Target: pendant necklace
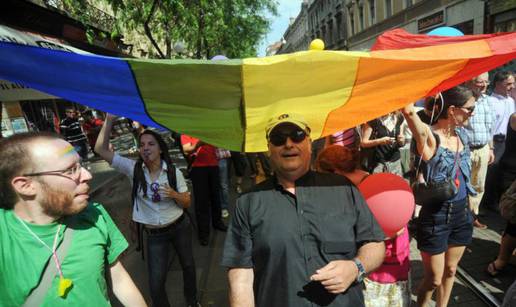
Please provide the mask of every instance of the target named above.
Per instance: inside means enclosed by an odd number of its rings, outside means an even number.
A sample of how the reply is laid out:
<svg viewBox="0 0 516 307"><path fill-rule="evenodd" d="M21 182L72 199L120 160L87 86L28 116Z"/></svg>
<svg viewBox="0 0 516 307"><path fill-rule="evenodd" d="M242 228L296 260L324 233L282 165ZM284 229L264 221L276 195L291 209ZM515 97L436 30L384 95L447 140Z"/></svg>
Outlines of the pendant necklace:
<svg viewBox="0 0 516 307"><path fill-rule="evenodd" d="M62 225L60 223L55 235L52 248L39 238L39 236L34 233L26 224L21 218L14 214L19 221L31 235L52 253L52 257L54 261L60 276L60 278L58 290L58 294L60 297L64 297L67 291L73 284L71 279L64 278L64 276L61 268L61 264L56 253L57 241Z"/></svg>

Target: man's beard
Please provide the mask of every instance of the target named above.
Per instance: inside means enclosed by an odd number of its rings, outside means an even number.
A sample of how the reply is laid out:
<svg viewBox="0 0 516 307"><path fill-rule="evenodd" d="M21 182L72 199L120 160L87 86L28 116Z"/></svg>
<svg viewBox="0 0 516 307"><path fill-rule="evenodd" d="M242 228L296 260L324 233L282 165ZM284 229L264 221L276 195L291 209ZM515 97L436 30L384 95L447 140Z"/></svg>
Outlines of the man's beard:
<svg viewBox="0 0 516 307"><path fill-rule="evenodd" d="M58 218L64 216L68 216L76 214L80 212L87 206L87 201L82 205L78 206L73 203L74 198L72 194L68 192L61 190L52 188L51 186L45 183L41 183L45 191L45 194L43 198L40 202L43 211L46 215Z"/></svg>

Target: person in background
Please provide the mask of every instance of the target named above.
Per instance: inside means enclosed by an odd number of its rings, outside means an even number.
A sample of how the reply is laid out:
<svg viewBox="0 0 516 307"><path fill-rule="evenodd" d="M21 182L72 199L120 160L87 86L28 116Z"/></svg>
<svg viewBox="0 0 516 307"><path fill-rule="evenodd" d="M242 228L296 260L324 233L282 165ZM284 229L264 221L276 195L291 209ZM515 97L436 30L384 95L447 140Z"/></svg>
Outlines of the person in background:
<svg viewBox="0 0 516 307"><path fill-rule="evenodd" d="M401 164L399 148L405 144L404 135L401 130L404 119L402 115L398 112L393 112L364 124L362 128L362 133L360 147L366 149L370 149L372 152L367 164L368 170L373 173L387 172L403 176Z"/></svg>
<svg viewBox="0 0 516 307"><path fill-rule="evenodd" d="M316 170L322 172L333 173L344 176L357 186L370 174L360 168L360 154L357 148L352 149L339 145L329 145L320 152L315 162Z"/></svg>
<svg viewBox="0 0 516 307"><path fill-rule="evenodd" d="M105 277L110 277L114 296L125 306L146 306L145 300L118 258L129 245L105 209L101 204L88 202L89 183L93 176L81 165L80 158L71 144L54 134L29 132L17 134L4 139L0 143L0 306L111 306L106 290L109 285Z"/></svg>
<svg viewBox="0 0 516 307"><path fill-rule="evenodd" d="M65 140L69 142L74 147L76 151L83 160L86 160L88 157L88 148L87 139L81 128L81 125L78 119L77 113L75 109L71 108L67 108L65 111L66 117L60 121L60 133L64 136Z"/></svg>
<svg viewBox="0 0 516 307"><path fill-rule="evenodd" d="M245 153L243 153L235 151L230 151L232 164L234 171L236 179L235 189L238 194L242 193L242 187L243 179L246 169L247 165L246 161L246 157Z"/></svg>
<svg viewBox="0 0 516 307"><path fill-rule="evenodd" d="M223 218L227 218L229 215L229 169L228 169L231 156L230 151L221 148L217 148L216 154L218 159L220 182L220 190L221 216Z"/></svg>
<svg viewBox="0 0 516 307"><path fill-rule="evenodd" d="M89 110L83 113L84 121L83 126L82 124L83 130L87 136L88 141L90 148L94 148L99 134L103 124L103 120L94 117L92 112L93 111Z"/></svg>
<svg viewBox="0 0 516 307"><path fill-rule="evenodd" d="M349 129L348 129L334 133L326 137L326 140L325 147L327 147L331 145L338 145L350 148L354 148L357 147L357 137L356 128L354 127Z"/></svg>
<svg viewBox="0 0 516 307"><path fill-rule="evenodd" d="M363 306L362 280L366 273L374 270L381 264L384 256L383 232L371 213L360 193L352 183L342 176L311 171L311 150L310 129L301 115L283 114L269 119L265 135L268 142L269 154L275 173L273 177L262 182L238 198L226 238L221 265L228 268L230 306L274 306L291 307L314 306Z"/></svg>
<svg viewBox="0 0 516 307"><path fill-rule="evenodd" d="M181 141L185 154L190 158L191 164L190 179L192 180L194 199L199 241L201 245L206 246L209 244L210 227L210 220L214 229L225 232L227 228L222 220L221 206L220 201L220 186L219 163L217 159L215 147L197 139L183 134L181 137Z"/></svg>
<svg viewBox="0 0 516 307"><path fill-rule="evenodd" d="M137 161L121 156L117 153L109 150L109 139L113 125L114 117L108 113L96 143L95 151L115 169L128 177L132 185L131 196L133 200L133 221L140 224L147 235L146 252L150 293L153 306L170 306L165 288L171 255L170 246L174 247L183 271L183 291L187 305L193 307L198 307L196 269L193 255L191 222L185 211L190 205L190 194L182 174L173 164L169 155L167 145L159 134L151 130L144 130L139 136L139 157Z"/></svg>
<svg viewBox="0 0 516 307"><path fill-rule="evenodd" d="M364 280L365 287L364 292L365 305L370 307L381 306L386 306L393 307L397 306L404 307L409 306L411 301L410 296L409 274L410 268L410 242L407 225L398 232L397 237L391 238L386 238L385 243L386 248L384 262L379 268L369 274ZM318 171L332 173L344 176L357 186L370 174L358 169L360 162L358 151L337 145L330 145L319 153L316 163L316 167Z"/></svg>
<svg viewBox="0 0 516 307"><path fill-rule="evenodd" d="M484 229L488 226L481 223L478 218L480 202L484 193L484 190L488 165L494 162L494 155L492 137L491 131L492 131L494 120L492 109L487 100L486 90L489 84L489 76L487 72L468 80L465 84L473 93L476 98L475 111L474 115L469 119L468 123L464 126L468 135L469 145L471 152L471 182L478 195L469 197L469 206L474 215L474 226L480 229Z"/></svg>
<svg viewBox="0 0 516 307"><path fill-rule="evenodd" d="M515 201L516 191L514 187L516 183L516 113L513 113L510 118L508 127L504 154L502 156L500 160L501 178L501 188L500 194L504 193L504 192L509 194L512 191L508 191L509 187L513 188L512 194L506 197L512 197L512 200ZM516 223L507 220L507 225L503 234L498 255L496 259L488 265L487 272L493 277L494 277L503 271L516 247Z"/></svg>
<svg viewBox="0 0 516 307"><path fill-rule="evenodd" d="M487 99L492 109L494 117L493 130L493 140L494 162L488 168L486 178L486 182L493 183L500 181L500 173L499 162L505 149L505 141L510 115L516 111L516 107L515 102L510 95L515 86L515 77L510 71L501 71L496 73L493 79L493 92ZM485 208L496 208L500 196L498 184L487 184L481 202L481 206Z"/></svg>
<svg viewBox="0 0 516 307"><path fill-rule="evenodd" d="M417 306L427 306L431 299L433 292L436 291L436 301L438 306L447 306L455 279L455 273L466 246L471 243L473 231L473 218L467 202L468 195L475 195L476 193L470 183L471 170L470 165L470 153L468 145L467 135L463 127L474 113L475 105L475 98L471 90L462 86L458 86L445 91L432 102L438 106L437 122L431 127L421 121L412 104L405 107L402 111L412 132L416 157L416 161L420 162L423 176L428 184L433 184L441 183L447 180L455 186L456 194L444 202L423 206L419 214L417 225L417 244L421 253L424 270L424 275L418 289Z"/></svg>

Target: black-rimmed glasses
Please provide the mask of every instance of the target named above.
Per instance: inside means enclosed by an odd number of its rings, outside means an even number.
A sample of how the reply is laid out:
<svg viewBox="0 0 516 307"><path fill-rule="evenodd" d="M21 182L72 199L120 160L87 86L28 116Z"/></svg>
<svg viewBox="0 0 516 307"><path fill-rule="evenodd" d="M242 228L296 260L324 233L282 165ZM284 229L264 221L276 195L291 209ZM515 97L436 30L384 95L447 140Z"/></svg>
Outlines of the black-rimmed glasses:
<svg viewBox="0 0 516 307"><path fill-rule="evenodd" d="M459 107L462 109L467 110L468 113L471 114L474 112L476 106L473 106L469 107Z"/></svg>
<svg viewBox="0 0 516 307"><path fill-rule="evenodd" d="M73 165L72 166L65 169L59 170L47 171L31 173L23 174L21 175L24 176L30 177L37 176L52 175L56 176L60 176L64 177L77 181L80 177L83 166L80 162L78 162Z"/></svg>

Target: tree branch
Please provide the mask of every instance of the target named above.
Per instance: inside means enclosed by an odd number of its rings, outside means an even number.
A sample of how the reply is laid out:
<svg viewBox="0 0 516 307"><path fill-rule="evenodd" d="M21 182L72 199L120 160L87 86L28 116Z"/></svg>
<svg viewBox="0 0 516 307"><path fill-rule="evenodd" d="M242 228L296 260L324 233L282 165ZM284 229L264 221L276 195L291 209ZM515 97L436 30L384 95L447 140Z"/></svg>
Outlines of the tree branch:
<svg viewBox="0 0 516 307"><path fill-rule="evenodd" d="M159 0L154 0L150 11L144 24L144 29L147 36L151 42L152 44L158 52L161 58L165 58L165 56L159 47L157 43L153 37L150 29L149 26L150 21L154 14Z"/></svg>

